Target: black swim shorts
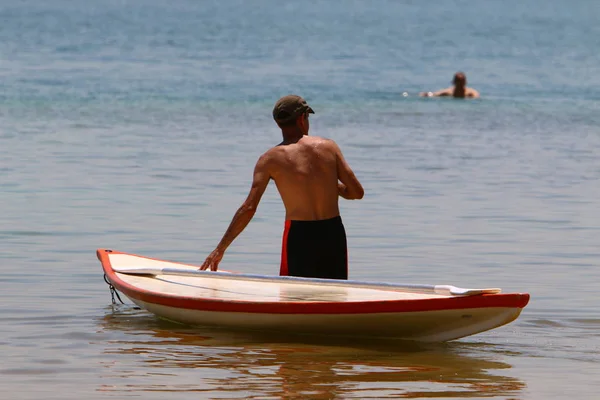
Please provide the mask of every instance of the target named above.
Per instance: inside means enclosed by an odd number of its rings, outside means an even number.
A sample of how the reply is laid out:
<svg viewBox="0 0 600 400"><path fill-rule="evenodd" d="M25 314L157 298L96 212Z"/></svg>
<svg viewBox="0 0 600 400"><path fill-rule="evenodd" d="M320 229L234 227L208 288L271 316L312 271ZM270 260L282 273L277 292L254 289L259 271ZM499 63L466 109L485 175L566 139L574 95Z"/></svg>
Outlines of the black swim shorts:
<svg viewBox="0 0 600 400"><path fill-rule="evenodd" d="M348 279L348 261L346 233L340 216L324 220L308 221L286 220L284 229L280 272L280 276L291 276L330 279Z"/></svg>

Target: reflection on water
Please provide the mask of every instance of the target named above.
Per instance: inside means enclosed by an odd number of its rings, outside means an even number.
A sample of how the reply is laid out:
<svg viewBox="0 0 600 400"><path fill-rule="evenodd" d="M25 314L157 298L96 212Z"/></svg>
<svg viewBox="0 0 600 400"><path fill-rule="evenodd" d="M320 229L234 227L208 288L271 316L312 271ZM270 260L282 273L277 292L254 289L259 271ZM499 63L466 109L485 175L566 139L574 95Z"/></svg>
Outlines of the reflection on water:
<svg viewBox="0 0 600 400"><path fill-rule="evenodd" d="M512 365L490 359L499 355L474 354L479 346L462 343L421 344L392 341L363 341L301 337L287 338L266 334L231 332L209 329L191 328L157 319L145 312L122 306L109 312L98 322L100 331L110 336L104 348L111 361L105 363L104 380L112 384L100 386L99 391L144 393L144 399L154 392L199 392L210 398L311 398L322 399L345 398L415 398L496 397L517 396L525 387L524 382L503 372L508 372Z"/></svg>

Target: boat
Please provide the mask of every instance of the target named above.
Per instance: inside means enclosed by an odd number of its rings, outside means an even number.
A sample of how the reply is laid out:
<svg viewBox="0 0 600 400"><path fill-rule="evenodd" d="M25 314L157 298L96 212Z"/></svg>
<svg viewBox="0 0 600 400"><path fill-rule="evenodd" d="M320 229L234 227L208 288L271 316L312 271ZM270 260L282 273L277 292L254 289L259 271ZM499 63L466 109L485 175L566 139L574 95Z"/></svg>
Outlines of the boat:
<svg viewBox="0 0 600 400"><path fill-rule="evenodd" d="M498 288L470 289L447 285L397 284L249 274L223 271L200 271L199 266L155 259L108 249L97 249L97 255L111 290L123 294L139 307L163 319L194 326L215 326L227 329L317 335L396 339L424 342L444 342L469 336L505 325L515 320L529 301L528 293L504 293Z"/></svg>

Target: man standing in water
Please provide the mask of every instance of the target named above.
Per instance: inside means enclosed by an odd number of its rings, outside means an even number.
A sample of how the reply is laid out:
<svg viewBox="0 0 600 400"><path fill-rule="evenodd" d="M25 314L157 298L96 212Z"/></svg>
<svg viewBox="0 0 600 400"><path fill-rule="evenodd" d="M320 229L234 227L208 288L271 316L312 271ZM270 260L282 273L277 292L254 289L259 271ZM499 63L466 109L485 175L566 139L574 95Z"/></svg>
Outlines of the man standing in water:
<svg viewBox="0 0 600 400"><path fill-rule="evenodd" d="M339 147L333 140L309 136L309 114L315 112L301 96L287 95L278 100L273 109L273 117L282 131L283 141L263 154L256 163L251 188L247 198L235 214L229 226L217 247L207 258L200 269L216 271L226 249L243 230L253 217L262 196L270 180L274 180L284 205L286 213L281 259L280 275L333 279L348 279L347 241L339 210L338 200L340 196L346 199L362 199L364 192L363 187L345 160Z"/></svg>
<svg viewBox="0 0 600 400"><path fill-rule="evenodd" d="M451 96L455 98L479 98L480 96L478 91L474 89L466 87L467 82L465 74L462 72L457 72L454 77L452 82L454 86L435 92L424 92L420 93L420 97L432 97Z"/></svg>

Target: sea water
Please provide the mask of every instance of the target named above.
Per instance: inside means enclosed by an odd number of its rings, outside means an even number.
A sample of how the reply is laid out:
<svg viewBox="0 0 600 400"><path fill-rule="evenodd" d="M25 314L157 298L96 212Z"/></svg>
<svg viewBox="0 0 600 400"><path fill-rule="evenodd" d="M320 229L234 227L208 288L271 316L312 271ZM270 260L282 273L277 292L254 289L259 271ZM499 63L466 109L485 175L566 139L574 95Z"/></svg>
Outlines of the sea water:
<svg viewBox="0 0 600 400"><path fill-rule="evenodd" d="M593 1L528 0L496 2L438 1L261 1L5 0L0 2L0 386L1 399L95 399L372 398L594 399L600 389L600 211L600 56L598 50L600 3ZM449 284L467 287L501 287L506 292L529 292L532 299L517 321L496 330L444 344L403 346L395 343L284 338L192 328L161 321L127 301L114 305L94 251L102 247L158 258L200 264L213 249L248 192L256 159L281 138L270 112L277 98L291 92L304 96L316 112L311 118L311 133L336 140L366 191L362 201L340 201L348 237L351 279L404 283ZM253 221L228 250L220 266L241 272L267 274L278 273L284 211L273 183L269 186ZM469 84L481 93L480 100L426 99L417 94L447 87L456 71L465 71Z"/></svg>

